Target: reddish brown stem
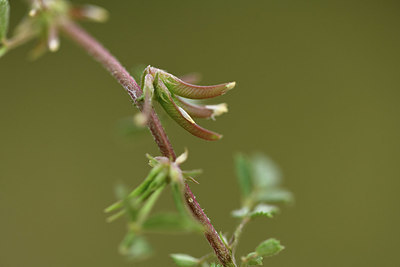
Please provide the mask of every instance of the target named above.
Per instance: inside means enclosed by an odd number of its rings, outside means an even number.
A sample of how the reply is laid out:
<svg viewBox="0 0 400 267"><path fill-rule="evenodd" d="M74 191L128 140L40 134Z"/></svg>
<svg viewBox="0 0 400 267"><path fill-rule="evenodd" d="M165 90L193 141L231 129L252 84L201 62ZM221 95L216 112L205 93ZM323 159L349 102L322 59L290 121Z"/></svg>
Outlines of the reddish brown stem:
<svg viewBox="0 0 400 267"><path fill-rule="evenodd" d="M61 28L67 36L68 36L90 54L96 60L106 68L111 74L123 87L129 95L139 110L143 110L143 104L136 99L142 95L142 90L133 78L115 57L94 38L78 25L70 21L66 21L61 26ZM229 267L236 266L233 262L231 255L228 249L224 244L208 218L200 206L188 185L186 183L184 195L188 206L196 220L200 222L205 228L205 236L213 249L216 255L222 264ZM162 154L170 159L175 160L176 156L172 146L158 117L153 109L147 123L150 130Z"/></svg>

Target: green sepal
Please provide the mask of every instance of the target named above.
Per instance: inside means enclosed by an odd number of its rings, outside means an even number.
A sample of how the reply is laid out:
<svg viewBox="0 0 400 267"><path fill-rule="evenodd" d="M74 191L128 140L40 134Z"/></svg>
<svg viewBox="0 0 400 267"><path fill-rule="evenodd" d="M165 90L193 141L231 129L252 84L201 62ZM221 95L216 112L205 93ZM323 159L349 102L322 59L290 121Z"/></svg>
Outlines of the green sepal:
<svg viewBox="0 0 400 267"><path fill-rule="evenodd" d="M159 186L148 198L141 208L139 210L137 213L137 222L136 222L140 227L144 223L153 208L153 207L163 191L165 187L165 183L163 186Z"/></svg>
<svg viewBox="0 0 400 267"><path fill-rule="evenodd" d="M146 192L146 191L152 183L153 181L162 170L164 168L160 165L157 165L150 171L148 175L142 183L131 192L129 194L123 195L122 196L121 188L117 189L119 190L118 196L121 200L107 207L103 212L108 213L116 210L123 207L123 202L121 201L125 198L131 199L132 198L137 197L142 194Z"/></svg>

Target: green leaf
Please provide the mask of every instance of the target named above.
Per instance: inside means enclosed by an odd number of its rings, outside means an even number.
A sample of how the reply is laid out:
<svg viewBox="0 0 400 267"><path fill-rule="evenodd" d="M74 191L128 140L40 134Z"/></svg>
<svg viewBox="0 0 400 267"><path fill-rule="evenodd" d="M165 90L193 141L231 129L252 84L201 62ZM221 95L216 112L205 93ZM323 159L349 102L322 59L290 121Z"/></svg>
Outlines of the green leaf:
<svg viewBox="0 0 400 267"><path fill-rule="evenodd" d="M243 207L243 208L236 210L232 211L231 215L236 218L242 218L246 217L249 213L249 208L247 207Z"/></svg>
<svg viewBox="0 0 400 267"><path fill-rule="evenodd" d="M279 210L279 208L275 206L271 205L263 204L259 204L250 212L250 216L252 217L263 216L270 218L272 218Z"/></svg>
<svg viewBox="0 0 400 267"><path fill-rule="evenodd" d="M212 262L211 267L223 267L221 264L217 263L213 263Z"/></svg>
<svg viewBox="0 0 400 267"><path fill-rule="evenodd" d="M257 255L265 257L267 257L275 255L284 249L284 246L281 245L279 240L277 240L273 238L263 241L263 242L257 246L256 251Z"/></svg>
<svg viewBox="0 0 400 267"><path fill-rule="evenodd" d="M263 257L258 255L254 252L252 252L247 255L245 260L246 264L252 266L257 265L255 266L263 265Z"/></svg>
<svg viewBox="0 0 400 267"><path fill-rule="evenodd" d="M148 258L152 253L152 249L148 243L143 237L139 236L132 232L129 232L124 238L119 247L119 252L123 255L128 257L129 259L134 260L140 260Z"/></svg>
<svg viewBox="0 0 400 267"><path fill-rule="evenodd" d="M252 190L252 182L251 165L247 158L242 154L237 154L235 157L235 162L236 172L239 184L243 197L246 198L249 196Z"/></svg>
<svg viewBox="0 0 400 267"><path fill-rule="evenodd" d="M253 178L256 188L269 188L278 186L281 182L281 174L276 164L272 160L262 154L258 154L252 157L252 164Z"/></svg>
<svg viewBox="0 0 400 267"><path fill-rule="evenodd" d="M259 216L264 216L270 218L272 218L279 210L279 208L275 206L271 205L263 204L258 204L254 209L250 211L248 207L244 207L240 209L232 211L231 215L236 218L243 218L249 216L253 218Z"/></svg>
<svg viewBox="0 0 400 267"><path fill-rule="evenodd" d="M175 263L179 266L189 266L187 267L193 266L197 266L199 263L199 259L193 257L189 255L183 254L172 254L170 255Z"/></svg>
<svg viewBox="0 0 400 267"><path fill-rule="evenodd" d="M2 42L6 37L8 29L9 17L9 12L10 8L8 0L0 0L0 42Z"/></svg>
<svg viewBox="0 0 400 267"><path fill-rule="evenodd" d="M182 218L182 216L178 214L172 213L160 213L154 215L150 217L145 221L143 225L143 229L147 230L158 231L196 231L194 230L202 231L204 228L193 220L189 220L186 218Z"/></svg>
<svg viewBox="0 0 400 267"><path fill-rule="evenodd" d="M279 203L279 202L288 203L293 202L294 198L292 193L284 189L278 188L274 188L270 190L259 191L255 196L255 199L260 202Z"/></svg>

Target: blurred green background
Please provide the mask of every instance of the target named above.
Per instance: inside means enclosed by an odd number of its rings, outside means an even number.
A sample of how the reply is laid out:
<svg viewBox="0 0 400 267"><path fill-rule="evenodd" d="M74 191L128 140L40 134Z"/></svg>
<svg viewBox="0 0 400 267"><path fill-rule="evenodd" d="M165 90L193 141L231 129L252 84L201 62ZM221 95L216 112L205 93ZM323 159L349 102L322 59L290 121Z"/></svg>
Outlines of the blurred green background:
<svg viewBox="0 0 400 267"><path fill-rule="evenodd" d="M261 241L269 237L277 237L287 248L283 253L266 261L267 266L400 266L399 250L400 124L400 52L400 3L396 1L297 1L293 0L243 1L104 1L91 1L107 8L111 14L111 20L105 25L84 23L85 27L116 55L127 68L131 69L140 64L151 64L179 75L195 71L203 75L203 85L234 80L238 83L237 88L217 101L229 102L230 112L215 122L205 120L202 124L225 135L221 142L208 142L196 139L165 117L165 125L177 153L189 147L190 155L186 168L203 168L204 172L193 191L218 231L231 232L236 224L228 213L239 206L239 193L234 175L232 155L236 152L262 151L274 159L284 172L286 186L297 196L295 205L283 209L282 214L271 220L258 220L246 230L239 252L248 253ZM125 232L124 220L107 225L102 209L114 201L114 187L119 181L131 186L137 185L148 171L145 153L158 154L158 150L147 133L129 139L119 136L117 128L119 120L136 112L122 88L95 62L69 40L63 39L61 50L54 54L48 54L33 63L26 59L32 43L10 53L0 60L0 266L173 266L167 254L179 252L200 256L210 251L202 235L151 235L150 240L156 251L156 257L144 262L130 263L118 254L117 247ZM27 12L23 1L11 0L11 27ZM158 209L171 209L170 195L165 193Z"/></svg>

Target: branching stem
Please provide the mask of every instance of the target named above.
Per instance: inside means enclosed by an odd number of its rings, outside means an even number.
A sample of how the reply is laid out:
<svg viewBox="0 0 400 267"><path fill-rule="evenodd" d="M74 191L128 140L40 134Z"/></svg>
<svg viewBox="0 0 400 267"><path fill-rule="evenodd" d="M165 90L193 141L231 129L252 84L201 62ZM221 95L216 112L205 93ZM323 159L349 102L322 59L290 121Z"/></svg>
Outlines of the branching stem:
<svg viewBox="0 0 400 267"><path fill-rule="evenodd" d="M133 78L113 55L94 38L78 25L70 21L66 21L60 25L63 32L85 50L97 61L105 67L110 73L122 86L129 95L136 106L142 111L144 105L136 99L142 95L142 91L140 87ZM205 228L205 236L221 263L225 266L231 267L236 266L228 249L224 244L208 218L200 206L188 185L186 183L184 195L186 202L196 220L200 222ZM176 160L176 155L163 127L153 108L148 117L147 125L152 134L161 153L172 160Z"/></svg>

